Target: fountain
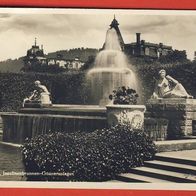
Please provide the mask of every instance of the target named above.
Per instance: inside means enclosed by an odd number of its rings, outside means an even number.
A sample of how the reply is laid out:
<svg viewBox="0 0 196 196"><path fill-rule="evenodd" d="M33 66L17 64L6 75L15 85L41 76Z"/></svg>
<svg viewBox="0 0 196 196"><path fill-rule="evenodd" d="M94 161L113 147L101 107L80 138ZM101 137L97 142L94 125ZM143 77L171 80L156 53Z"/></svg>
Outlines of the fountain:
<svg viewBox="0 0 196 196"><path fill-rule="evenodd" d="M123 86L130 87L138 91L137 87L137 83L135 73L130 69L128 68L132 65L128 65L128 62L126 57L124 53L122 52L117 33L115 29L111 28L107 31L105 43L103 49L99 53L96 58L95 63L93 68L88 72L87 77L90 82L91 90L91 100L92 104L99 104L100 106L104 106L108 104L109 102L108 95L112 93L113 90L118 88L119 87Z"/></svg>
<svg viewBox="0 0 196 196"><path fill-rule="evenodd" d="M129 65L125 55L122 51L116 30L114 28L110 28L107 32L104 46L102 51L99 52L95 61L94 68L87 73L87 78L91 85L91 101L92 105L54 105L38 103L34 108L32 104L28 107L20 109L18 113L5 113L1 115L3 122L3 141L7 142L22 143L24 142L25 138L31 138L37 135L49 133L52 131L58 131L69 132L81 130L82 131L91 131L113 125L114 123L118 123L118 119L120 115L127 111L127 113L133 119L134 123L136 119L142 120L142 125L144 116L145 106L118 106L105 107L110 102L108 97L114 89L123 86L134 88L138 93L136 77L134 71L130 69L131 65ZM112 110L114 107L115 111Z"/></svg>
<svg viewBox="0 0 196 196"><path fill-rule="evenodd" d="M18 113L2 113L1 115L3 123L3 142L19 143L23 143L26 138L31 138L37 135L49 133L52 131L65 132L83 131L90 132L96 129L100 129L106 127L107 127L106 108L95 106L90 105L86 106L78 105L62 105L58 104L60 105L44 106L42 104L40 108L24 108L20 109Z"/></svg>
<svg viewBox="0 0 196 196"><path fill-rule="evenodd" d="M121 48L119 37L117 33L118 30L112 24L114 23L118 24L114 17L113 23L110 25L111 27L106 34L106 38L103 49L99 53L96 57L94 67L88 72L87 77L90 82L91 90L91 100L92 104L98 104L101 106L106 106L107 110L107 117L108 125L111 126L118 124L121 120L123 118L127 118L128 122L126 123L131 123L132 127L137 128L143 128L145 107L144 105L115 105L111 104L111 101L107 98L112 92L113 90L117 90L118 88L123 86L131 88L139 92L138 83L136 75L133 70L132 66L129 64L127 59ZM126 112L126 117L124 115Z"/></svg>

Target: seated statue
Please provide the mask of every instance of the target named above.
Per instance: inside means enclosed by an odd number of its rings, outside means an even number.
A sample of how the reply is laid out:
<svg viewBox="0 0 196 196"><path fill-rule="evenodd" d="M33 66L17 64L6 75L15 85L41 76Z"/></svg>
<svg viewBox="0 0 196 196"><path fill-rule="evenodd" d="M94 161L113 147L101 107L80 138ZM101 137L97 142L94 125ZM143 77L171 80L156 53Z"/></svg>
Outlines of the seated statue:
<svg viewBox="0 0 196 196"><path fill-rule="evenodd" d="M183 87L181 83L180 83L176 80L170 76L168 75L166 75L166 71L162 69L162 70L159 71L159 79L156 81L155 88L154 92L151 98L153 99L164 98L193 98L193 96L189 95L186 91L184 87Z"/></svg>
<svg viewBox="0 0 196 196"><path fill-rule="evenodd" d="M34 82L35 88L35 89L30 96L25 98L23 101L23 108L25 103L34 103L47 104L51 104L50 98L50 94L47 88L45 87L47 86L42 85L40 81L39 82L38 80Z"/></svg>

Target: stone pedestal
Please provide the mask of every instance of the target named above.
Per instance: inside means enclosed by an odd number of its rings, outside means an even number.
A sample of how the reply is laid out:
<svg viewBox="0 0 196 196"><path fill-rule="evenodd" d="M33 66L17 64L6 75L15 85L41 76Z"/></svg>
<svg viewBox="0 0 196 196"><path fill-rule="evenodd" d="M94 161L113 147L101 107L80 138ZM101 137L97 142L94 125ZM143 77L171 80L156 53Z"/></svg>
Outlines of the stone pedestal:
<svg viewBox="0 0 196 196"><path fill-rule="evenodd" d="M168 120L167 119L159 118L146 117L146 113L145 115L144 125L144 129L148 136L152 139L154 140L152 141L162 141L167 139Z"/></svg>
<svg viewBox="0 0 196 196"><path fill-rule="evenodd" d="M144 123L144 112L146 111L146 107L143 105L108 105L106 106L107 110L107 121L109 126L114 126L120 123L129 123L133 129L143 129Z"/></svg>
<svg viewBox="0 0 196 196"><path fill-rule="evenodd" d="M52 103L50 99L50 95L47 93L41 93L41 101L40 99L41 104L46 105L51 105Z"/></svg>
<svg viewBox="0 0 196 196"><path fill-rule="evenodd" d="M36 101L32 101L30 102L24 103L24 108L41 108L48 107L52 106L52 103L50 102L46 102Z"/></svg>
<svg viewBox="0 0 196 196"><path fill-rule="evenodd" d="M149 100L146 106L147 107L147 111L150 112L151 117L158 118L163 118L168 119L169 122L168 127L168 131L167 136L168 134L168 139L178 139L184 137L182 136L187 136L196 135L195 125L196 119L196 99L173 98L172 98L166 98L162 99L153 99Z"/></svg>

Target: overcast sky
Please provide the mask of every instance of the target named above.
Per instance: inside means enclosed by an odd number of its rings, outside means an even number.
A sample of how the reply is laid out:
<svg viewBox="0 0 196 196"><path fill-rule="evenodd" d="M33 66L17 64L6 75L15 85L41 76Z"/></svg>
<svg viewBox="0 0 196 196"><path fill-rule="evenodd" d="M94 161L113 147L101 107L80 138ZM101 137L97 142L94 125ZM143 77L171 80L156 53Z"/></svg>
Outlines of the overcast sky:
<svg viewBox="0 0 196 196"><path fill-rule="evenodd" d="M45 53L52 52L58 50L76 48L80 47L99 48L103 45L105 38L106 31L107 31L115 13L107 12L99 14L78 14L79 10L76 14L18 14L0 13L0 61L10 58L14 59L15 58L26 55L26 52L34 42L36 36L38 45L44 44ZM135 42L135 32L141 32L141 38L149 42L157 43L161 42L167 45L171 46L175 49L183 50L187 50L188 57L192 59L196 48L196 15L191 16L187 15L183 16L177 15L132 15L131 13L126 15L120 14L116 14L116 18L120 24L119 27L125 43Z"/></svg>

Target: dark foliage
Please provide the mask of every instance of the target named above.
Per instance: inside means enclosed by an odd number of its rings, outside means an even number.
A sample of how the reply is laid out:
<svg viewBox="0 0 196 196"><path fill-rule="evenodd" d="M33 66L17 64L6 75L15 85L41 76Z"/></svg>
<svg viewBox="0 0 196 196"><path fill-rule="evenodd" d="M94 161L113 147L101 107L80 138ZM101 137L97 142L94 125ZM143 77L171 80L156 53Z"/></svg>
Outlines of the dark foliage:
<svg viewBox="0 0 196 196"><path fill-rule="evenodd" d="M1 111L14 111L21 107L22 100L32 91L33 82L38 79L48 88L51 93L53 103L76 104L88 104L88 96L89 94L87 85L85 81L85 73L76 71L77 72L69 72L61 74L31 73L20 73L16 74L12 73L0 73L0 101ZM140 83L140 92L138 92L141 100L143 100L143 103L150 98L153 92L154 88L155 82L158 76L158 71L161 69L165 69L168 75L170 75L177 80L184 86L188 93L196 97L196 61L183 63L173 63L163 64L156 62L148 64L143 61L139 62L138 57L136 61L131 64L135 65L135 72L137 73L138 79Z"/></svg>
<svg viewBox="0 0 196 196"><path fill-rule="evenodd" d="M159 62L166 64L167 63L172 63L179 62L183 63L181 62L186 62L187 60L187 58L186 51L184 51L174 50L174 51L164 56L164 55L159 58Z"/></svg>
<svg viewBox="0 0 196 196"><path fill-rule="evenodd" d="M52 102L58 104L85 104L87 100L88 90L85 80L85 73L79 72L70 72L63 74L51 74L29 73L22 73L18 74L12 73L0 73L0 99L1 111L15 111L21 108L23 99L29 95L29 93L33 91L34 85L34 80L40 80L48 89L51 92Z"/></svg>
<svg viewBox="0 0 196 196"><path fill-rule="evenodd" d="M0 72L7 72L16 73L21 72L19 71L23 68L24 64L23 59L24 61L24 57L21 57L17 59L12 60L14 59L9 59L4 61L0 61Z"/></svg>
<svg viewBox="0 0 196 196"><path fill-rule="evenodd" d="M93 56L89 56L88 60L87 60L83 66L82 65L81 70L88 70L92 68L95 60L95 57Z"/></svg>
<svg viewBox="0 0 196 196"><path fill-rule="evenodd" d="M48 53L47 57L50 58L54 58L58 56L56 55L61 55L62 58L67 59L73 60L74 59L77 57L78 58L82 61L84 62L88 61L89 57L92 56L96 56L97 52L98 54L98 49L90 48L73 48L73 49L57 51L56 52Z"/></svg>
<svg viewBox="0 0 196 196"><path fill-rule="evenodd" d="M114 178L115 174L124 172L128 172L130 168L142 166L145 160L153 159L156 151L156 148L154 144L143 131L133 130L127 125L118 125L109 129L97 130L90 133L79 132L71 133L62 133L58 132L45 135L40 135L30 140L27 140L23 147L22 151L25 168L27 172L52 173L70 174L67 176L39 176L39 180L55 180L98 181L102 181Z"/></svg>
<svg viewBox="0 0 196 196"><path fill-rule="evenodd" d="M61 73L66 71L66 69L62 67L58 67L60 66L53 64L55 65L51 65L43 64L37 61L38 62L33 62L32 65L27 67L27 66L22 68L21 71L28 72L32 72L47 73L56 74Z"/></svg>

